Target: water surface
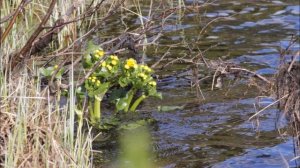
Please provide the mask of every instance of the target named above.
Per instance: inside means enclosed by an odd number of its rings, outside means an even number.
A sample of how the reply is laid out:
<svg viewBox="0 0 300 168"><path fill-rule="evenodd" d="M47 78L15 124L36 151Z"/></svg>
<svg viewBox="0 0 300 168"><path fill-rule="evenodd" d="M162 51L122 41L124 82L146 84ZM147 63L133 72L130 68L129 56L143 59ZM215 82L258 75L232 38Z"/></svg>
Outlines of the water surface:
<svg viewBox="0 0 300 168"><path fill-rule="evenodd" d="M258 91L254 88L248 87L246 80L228 84L224 89L211 91L209 84L202 86L205 100L197 98L195 90L191 89L189 77L191 73L188 69L189 64L176 63L158 73L165 78L161 78L158 86L164 97L163 101L151 100L146 101L141 111L147 111L157 121L156 126L151 129L153 148L157 157L155 161L158 166L167 168L178 167L237 167L273 167L284 167L286 163L291 167L296 166L295 161L289 161L294 157L293 148L293 142L290 136L279 136L278 129L285 133L286 122L284 118L280 117L279 112L275 107L264 111L257 120L249 121L249 117L254 114L257 101ZM152 52L154 47L150 47L146 54L148 63L156 62L169 46L176 44L170 51L173 58L181 57L188 53L187 43L195 53L199 50L205 50L213 45L217 46L205 52L205 57L211 59L221 58L238 64L264 75L271 75L275 73L278 65L278 57L279 47L286 47L292 35L300 36L299 23L300 8L298 0L276 1L267 1L257 0L253 1L239 0L221 0L202 8L198 12L185 10L171 16L167 21L164 27L164 34L158 42L160 46L157 52ZM113 162L118 153L113 141L112 146L103 150L110 153L106 158L108 162ZM162 112L153 107L158 105L165 106L184 106L184 109ZM138 17L129 16L125 21L134 25L140 24ZM273 102L272 98L263 98L259 105L263 107ZM216 17L221 19L209 25L201 35L200 33L207 23ZM145 2L142 7L146 17L149 4ZM121 31L115 28L111 30L102 30L104 34ZM120 25L120 20L108 22L108 25ZM299 42L292 50L300 50ZM185 5L191 5L193 1L187 0ZM177 71L182 71L184 75L178 75Z"/></svg>

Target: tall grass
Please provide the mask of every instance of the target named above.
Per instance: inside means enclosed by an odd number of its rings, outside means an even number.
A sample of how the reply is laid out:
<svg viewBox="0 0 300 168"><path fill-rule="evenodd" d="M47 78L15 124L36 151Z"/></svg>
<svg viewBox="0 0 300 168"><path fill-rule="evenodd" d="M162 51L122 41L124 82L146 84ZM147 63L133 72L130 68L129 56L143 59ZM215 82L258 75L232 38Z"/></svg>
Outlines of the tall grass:
<svg viewBox="0 0 300 168"><path fill-rule="evenodd" d="M23 71L22 77L18 78L13 84L5 85L2 84L0 89L1 99L1 135L7 136L3 143L5 148L1 154L3 167L91 167L90 155L92 140L89 133L83 134L80 129L74 136L74 124L71 120L73 114L68 106L61 107L57 101L54 101L54 98L49 96L48 92L42 92L37 79L37 81L30 79L25 71ZM71 103L67 103L71 107ZM76 135L77 139L73 139Z"/></svg>
<svg viewBox="0 0 300 168"><path fill-rule="evenodd" d="M92 156L92 138L89 130L82 131L81 128L76 129L74 106L75 102L74 94L74 86L69 89L70 96L63 107L59 101L59 94L50 94L49 89L40 87L41 80L34 61L25 68L19 70L18 75L8 76L3 69L8 66L9 57L23 47L45 14L48 8L49 0L32 0L27 4L17 17L13 26L5 40L1 43L0 58L0 152L0 167L92 167L91 154ZM72 42L77 36L77 30L79 22L75 22L66 26L58 36L58 45L55 49L63 48ZM67 9L75 1L71 0L58 1L46 26L51 26ZM5 0L0 2L2 3L1 14L1 18L14 13L21 1L22 0L15 0L9 1ZM81 5L77 9L77 15L81 15L81 11L85 9L87 3L92 1L80 0ZM10 20L1 24L1 28L7 28ZM72 84L74 80L74 74L72 70L69 79ZM52 47L55 46L53 42Z"/></svg>

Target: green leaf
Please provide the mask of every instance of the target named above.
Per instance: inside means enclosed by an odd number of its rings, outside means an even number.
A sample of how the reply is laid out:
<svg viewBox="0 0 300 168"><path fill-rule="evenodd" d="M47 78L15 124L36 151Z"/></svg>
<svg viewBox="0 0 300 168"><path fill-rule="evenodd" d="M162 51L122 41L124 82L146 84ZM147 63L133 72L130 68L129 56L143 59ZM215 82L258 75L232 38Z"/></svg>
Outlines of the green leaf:
<svg viewBox="0 0 300 168"><path fill-rule="evenodd" d="M142 126L145 126L147 123L147 121L143 120L138 120L138 121L131 123L123 125L120 126L119 129L132 130L138 128Z"/></svg>
<svg viewBox="0 0 300 168"><path fill-rule="evenodd" d="M124 98L115 99L117 100L116 107L117 111L120 111L125 109L128 105L127 101L128 99L128 97L124 97Z"/></svg>
<svg viewBox="0 0 300 168"><path fill-rule="evenodd" d="M165 112L169 111L180 110L184 109L185 106L158 106L158 111Z"/></svg>
<svg viewBox="0 0 300 168"><path fill-rule="evenodd" d="M101 50L102 48L97 45L94 44L92 40L88 41L88 43L87 48L84 54L86 57L86 55L90 55L92 53L96 50L98 49Z"/></svg>
<svg viewBox="0 0 300 168"><path fill-rule="evenodd" d="M96 95L100 95L98 94L103 95L102 98L104 95L108 90L110 86L110 84L111 83L107 82L105 83L99 84L101 85L97 88L98 89L94 91Z"/></svg>
<svg viewBox="0 0 300 168"><path fill-rule="evenodd" d="M129 78L125 77L120 77L122 78L119 78L118 82L121 87L125 87L128 86L131 81Z"/></svg>
<svg viewBox="0 0 300 168"><path fill-rule="evenodd" d="M49 67L45 68L43 67L39 69L39 71L43 76L47 77L51 77L52 74L54 69L53 67Z"/></svg>
<svg viewBox="0 0 300 168"><path fill-rule="evenodd" d="M108 90L110 86L110 83L108 82L100 84L100 86L99 86L95 89L94 87L90 86L89 85L87 81L85 84L85 86L88 92L88 94L90 97L94 97L96 95L102 97L103 97Z"/></svg>
<svg viewBox="0 0 300 168"><path fill-rule="evenodd" d="M117 100L116 106L117 110L117 111L124 110L126 112L128 111L130 103L131 103L133 96L136 92L136 90L134 89L132 89L128 91L125 97L118 99Z"/></svg>
<svg viewBox="0 0 300 168"><path fill-rule="evenodd" d="M89 54L87 54L83 56L83 60L82 64L83 62L83 67L87 69L92 67L93 64L91 55Z"/></svg>
<svg viewBox="0 0 300 168"><path fill-rule="evenodd" d="M48 78L52 76L55 71L54 67L50 67L44 68L43 67L39 69L39 72L44 76ZM64 72L64 68L61 68L57 73L55 77L55 78L60 79L61 79L62 76Z"/></svg>
<svg viewBox="0 0 300 168"><path fill-rule="evenodd" d="M55 78L60 79L61 79L64 72L64 68L61 68L57 73L55 77Z"/></svg>
<svg viewBox="0 0 300 168"><path fill-rule="evenodd" d="M91 86L90 85L88 81L89 80L86 80L84 85L85 89L89 92L93 92L94 88Z"/></svg>
<svg viewBox="0 0 300 168"><path fill-rule="evenodd" d="M87 48L85 52L84 53L83 60L82 64L83 62L83 67L86 68L90 68L92 67L94 63L92 59L91 55L94 51L98 49L101 50L102 48L97 45L95 45L92 41L91 39L89 42L88 40Z"/></svg>

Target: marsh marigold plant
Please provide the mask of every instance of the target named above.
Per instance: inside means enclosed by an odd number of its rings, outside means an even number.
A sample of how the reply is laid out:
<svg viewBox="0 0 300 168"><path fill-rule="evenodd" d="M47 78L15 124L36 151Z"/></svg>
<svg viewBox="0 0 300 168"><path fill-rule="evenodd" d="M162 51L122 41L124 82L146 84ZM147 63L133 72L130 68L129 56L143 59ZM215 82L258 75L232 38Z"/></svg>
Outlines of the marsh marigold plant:
<svg viewBox="0 0 300 168"><path fill-rule="evenodd" d="M101 122L101 102L106 96L110 101L111 103L115 105L115 111L131 112L135 112L142 101L151 96L161 98L161 94L157 92L156 86L158 85L151 75L152 75L154 71L146 65L138 64L135 59L131 58L124 60L119 59L119 57L115 55L106 55L104 50L93 45L88 48L86 54L83 56L82 63L84 69L89 70L100 60L100 64L96 69L85 81L83 85L77 88L77 107L76 109L78 118L82 120L78 122L82 124L84 106L87 104L89 113L89 120L94 126L98 126ZM87 100L86 94L88 98Z"/></svg>

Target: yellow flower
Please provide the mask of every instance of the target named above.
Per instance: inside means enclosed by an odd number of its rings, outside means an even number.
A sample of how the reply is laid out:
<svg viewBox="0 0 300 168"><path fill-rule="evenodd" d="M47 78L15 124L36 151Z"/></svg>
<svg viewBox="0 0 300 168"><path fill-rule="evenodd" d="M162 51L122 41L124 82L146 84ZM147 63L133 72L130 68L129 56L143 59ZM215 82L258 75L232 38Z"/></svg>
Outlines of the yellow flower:
<svg viewBox="0 0 300 168"><path fill-rule="evenodd" d="M104 61L100 64L104 67L106 66L106 62Z"/></svg>
<svg viewBox="0 0 300 168"><path fill-rule="evenodd" d="M93 79L91 81L92 83L96 83L94 82L97 80Z"/></svg>
<svg viewBox="0 0 300 168"><path fill-rule="evenodd" d="M148 76L143 73L139 73L138 76L140 77L144 80L147 78L147 77Z"/></svg>
<svg viewBox="0 0 300 168"><path fill-rule="evenodd" d="M88 77L88 80L91 80L92 78L93 77Z"/></svg>
<svg viewBox="0 0 300 168"><path fill-rule="evenodd" d="M110 72L112 70L112 66L108 65L106 67Z"/></svg>
<svg viewBox="0 0 300 168"><path fill-rule="evenodd" d="M153 70L150 68L146 65L141 65L141 68L147 72L149 73Z"/></svg>
<svg viewBox="0 0 300 168"><path fill-rule="evenodd" d="M117 63L117 61L116 60L112 60L111 64L114 65L118 64Z"/></svg>
<svg viewBox="0 0 300 168"><path fill-rule="evenodd" d="M55 64L54 69L57 69L58 67L58 65L56 65Z"/></svg>
<svg viewBox="0 0 300 168"><path fill-rule="evenodd" d="M97 55L100 57L103 57L105 53L103 50L96 50L95 53Z"/></svg>
<svg viewBox="0 0 300 168"><path fill-rule="evenodd" d="M119 60L117 56L113 55L112 55L109 57L113 60L117 60L115 61Z"/></svg>
<svg viewBox="0 0 300 168"><path fill-rule="evenodd" d="M127 60L125 65L125 69L133 68L137 68L137 65L136 60L135 60L132 58L131 58Z"/></svg>
<svg viewBox="0 0 300 168"><path fill-rule="evenodd" d="M95 80L98 79L94 76L91 78Z"/></svg>
<svg viewBox="0 0 300 168"><path fill-rule="evenodd" d="M97 80L94 82L96 86L100 86L101 82L98 80Z"/></svg>
<svg viewBox="0 0 300 168"><path fill-rule="evenodd" d="M148 72L151 72L153 70L147 66L146 65L144 69Z"/></svg>
<svg viewBox="0 0 300 168"><path fill-rule="evenodd" d="M157 84L155 81L151 81L150 80L149 85L154 86L158 85Z"/></svg>

